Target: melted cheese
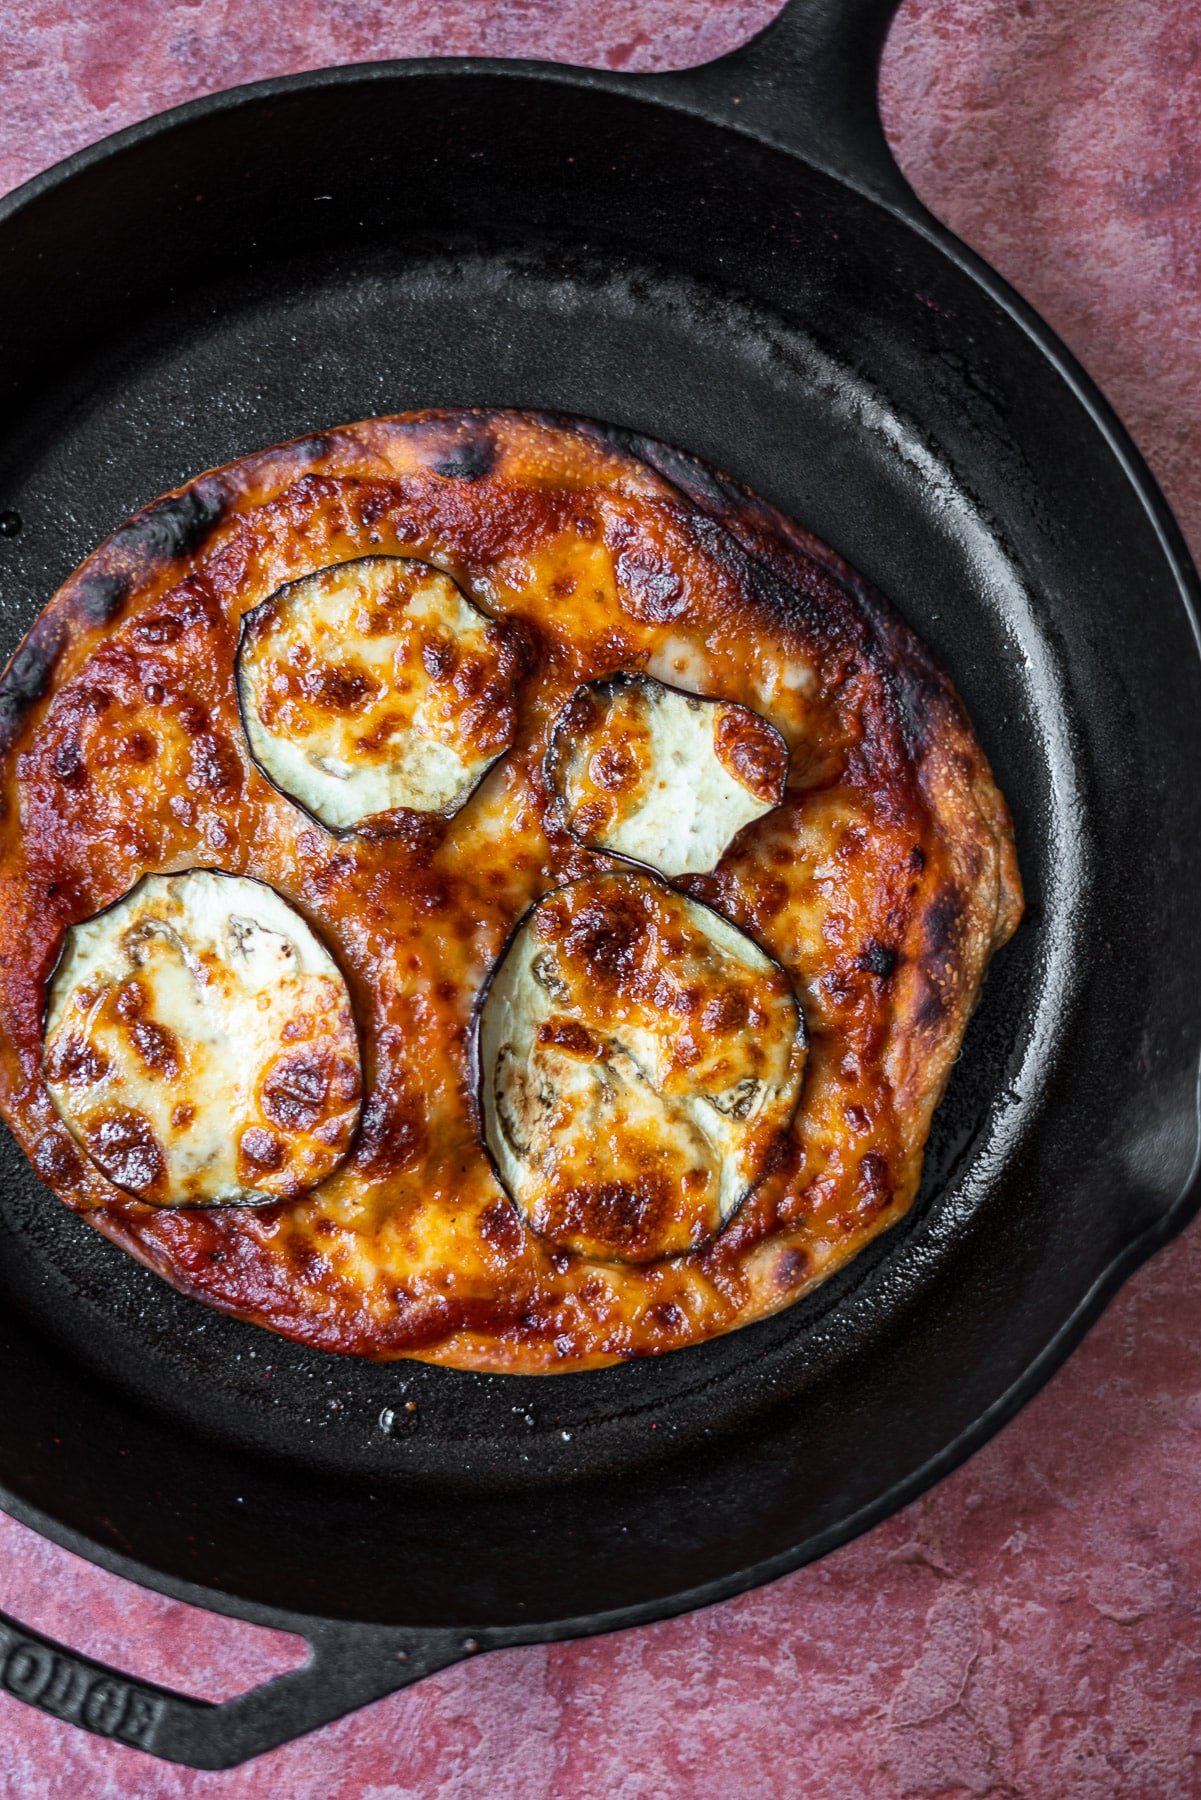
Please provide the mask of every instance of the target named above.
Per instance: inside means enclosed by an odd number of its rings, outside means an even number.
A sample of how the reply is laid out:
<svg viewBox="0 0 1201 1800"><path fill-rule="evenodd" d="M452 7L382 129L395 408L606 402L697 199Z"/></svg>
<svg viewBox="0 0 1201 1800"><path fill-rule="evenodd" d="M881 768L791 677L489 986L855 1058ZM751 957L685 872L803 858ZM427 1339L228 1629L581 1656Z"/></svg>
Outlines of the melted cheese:
<svg viewBox="0 0 1201 1800"><path fill-rule="evenodd" d="M475 608L445 574L419 561L378 555L327 568L286 586L245 617L238 659L239 690L246 733L254 758L273 782L333 830L349 829L399 808L450 815L462 805L489 766L512 741L516 652L504 628Z"/></svg>
<svg viewBox="0 0 1201 1800"><path fill-rule="evenodd" d="M572 1251L638 1263L696 1247L720 1229L761 1175L776 1134L787 1126L798 1092L804 1048L800 1016L790 981L760 948L722 917L639 871L587 877L549 894L528 913L496 971L479 1015L477 1052L486 1140L506 1189L535 1230Z"/></svg>
<svg viewBox="0 0 1201 1800"><path fill-rule="evenodd" d="M556 722L547 767L565 825L582 842L644 863L671 877L711 870L740 830L772 809L782 798L789 760L785 744L774 728L747 707L682 692L648 677L623 674L587 685L572 697Z"/></svg>
<svg viewBox="0 0 1201 1800"><path fill-rule="evenodd" d="M77 1140L111 1181L158 1205L227 1204L297 1196L328 1176L343 1161L357 1122L360 1090L358 1046L346 986L336 965L304 920L273 890L256 881L199 870L173 876L148 876L113 907L70 929L49 987L44 1071L55 1106Z"/></svg>

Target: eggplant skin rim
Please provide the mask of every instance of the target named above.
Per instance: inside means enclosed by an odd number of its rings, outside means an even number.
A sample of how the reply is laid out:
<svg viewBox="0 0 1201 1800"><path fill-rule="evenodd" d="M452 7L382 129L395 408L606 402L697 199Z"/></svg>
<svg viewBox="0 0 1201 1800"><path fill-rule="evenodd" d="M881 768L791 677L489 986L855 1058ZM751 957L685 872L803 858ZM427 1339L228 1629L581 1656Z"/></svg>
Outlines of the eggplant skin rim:
<svg viewBox="0 0 1201 1800"><path fill-rule="evenodd" d="M370 814L347 826L334 826L325 821L270 773L256 754L247 725L247 713L252 709L243 670L243 654L252 619L287 593L315 576L368 563L389 562L418 562L450 580L465 602L489 624L503 626L505 622L483 608L450 572L424 558L394 556L389 553L375 552L324 565L283 583L240 616L233 662L235 701L243 740L250 762L271 788L318 828L339 842L357 838L373 841L369 829L371 821L387 815L383 813ZM425 810L413 808L396 809L414 813L416 817L450 820L465 808L494 767L515 747L509 743L486 762L459 800L448 808Z"/></svg>
<svg viewBox="0 0 1201 1800"><path fill-rule="evenodd" d="M298 905L263 878L207 865L191 865L177 870L145 870L130 887L98 910L64 927L58 951L46 978L41 1009L39 1075L58 1120L89 1163L108 1184L137 1203L162 1213L222 1212L241 1209L257 1211L270 1206L288 1206L303 1202L341 1171L354 1152L360 1134L366 1098L366 1058L363 1032L354 1003L351 986L339 955L330 944L326 934ZM178 879L195 873L251 882L280 898L307 925L331 959L345 988L358 1058L360 1085L353 1126L344 1154L327 1175L293 1199L271 1194L233 1201L201 1200L175 1203L154 1201L110 1176L77 1139L57 1105L46 1074L45 1064L51 990L56 976L65 958L68 934L78 926L101 919L129 900L144 883L152 879Z"/></svg>
<svg viewBox="0 0 1201 1800"><path fill-rule="evenodd" d="M488 1138L483 1103L484 1073L481 1040L483 1014L498 971L537 909L552 896L587 881L634 877L647 879L705 913L711 914L746 938L787 981L796 1024L793 1039L794 1055L798 1049L807 1058L810 1040L802 1007L790 972L752 934L712 906L680 890L657 871L625 857L621 867L596 872L558 883L534 899L522 912L505 939L476 995L470 1023L467 1052L467 1081L471 1116L484 1154L500 1188L523 1228L541 1243L581 1261L594 1261L617 1267L652 1267L659 1263L679 1261L702 1252L716 1242L760 1184L762 1176L748 1186L715 1231L699 1243L632 1266L617 1258L604 1258L571 1251L536 1230L505 1181ZM790 1109L780 1128L787 1129L795 1119L804 1082L803 1062Z"/></svg>
<svg viewBox="0 0 1201 1800"><path fill-rule="evenodd" d="M791 756L786 740L776 726L755 708L723 696L699 694L643 672L622 669L578 684L558 709L551 724L547 747L542 763L542 775L553 800L556 818L564 832L581 848L593 854L615 857L631 867L640 869L670 884L677 878L668 877L655 865L632 855L589 842L569 822L566 815L566 799L559 782L568 749L560 743L565 713L586 694L607 698L627 688L653 683L668 692L705 706L734 706L754 716L778 740L785 757L785 769L778 794L759 817L764 817L782 803L786 792ZM711 872L743 830L758 821L751 820L730 838L717 859L704 873Z"/></svg>

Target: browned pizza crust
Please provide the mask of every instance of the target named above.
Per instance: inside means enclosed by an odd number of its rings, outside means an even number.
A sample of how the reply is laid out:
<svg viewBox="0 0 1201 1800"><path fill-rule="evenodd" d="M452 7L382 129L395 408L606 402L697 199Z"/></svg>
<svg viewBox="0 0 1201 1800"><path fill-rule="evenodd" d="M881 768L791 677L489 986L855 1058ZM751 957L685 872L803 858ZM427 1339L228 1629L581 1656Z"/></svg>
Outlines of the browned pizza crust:
<svg viewBox="0 0 1201 1800"><path fill-rule="evenodd" d="M326 1349L498 1370L567 1370L672 1349L736 1327L790 1303L905 1212L917 1189L926 1134L993 950L1016 929L1022 902L1008 814L954 691L910 632L851 570L773 509L680 454L580 423L528 413L424 413L348 426L211 471L135 516L89 558L45 608L0 683L0 1109L44 1182L109 1236L199 1299ZM534 1237L502 1190L482 1145L467 1063L474 1000L519 917L547 889L619 861L580 846L562 826L542 769L554 717L578 686L624 668L749 706L781 731L791 755L784 803L740 833L713 873L678 883L753 936L792 975L808 1027L808 1059L796 1118L778 1137L763 1180L715 1240L690 1253L634 1266L573 1256ZM81 1154L53 1109L42 1074L41 1033L46 984L67 927L109 905L146 872L214 867L268 881L312 922L345 971L362 1036L367 1091L359 1134L345 1166L306 1199L258 1208L162 1211L123 1196ZM332 563L377 554L420 557L447 571L470 599L517 631L523 664L513 743L453 819L399 811L371 834L332 835L270 785L247 755L233 666L241 616L285 583Z"/></svg>

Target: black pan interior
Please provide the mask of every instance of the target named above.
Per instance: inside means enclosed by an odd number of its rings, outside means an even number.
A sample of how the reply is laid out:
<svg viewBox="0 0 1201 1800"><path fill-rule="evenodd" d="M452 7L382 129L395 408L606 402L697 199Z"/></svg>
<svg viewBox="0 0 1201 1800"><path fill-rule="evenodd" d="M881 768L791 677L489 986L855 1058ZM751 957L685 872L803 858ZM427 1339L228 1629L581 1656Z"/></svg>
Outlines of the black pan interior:
<svg viewBox="0 0 1201 1800"><path fill-rule="evenodd" d="M646 1605L820 1545L1005 1399L1124 1248L1160 1227L1193 1157L1197 962L1181 890L1196 877L1198 668L1188 621L1153 524L1099 429L1036 347L965 272L882 208L775 150L650 103L526 73L428 71L386 78L365 74L224 109L106 159L25 209L0 236L0 507L20 514L21 533L0 540L0 614L5 655L70 568L132 509L202 468L335 422L427 404L529 404L591 415L683 446L736 475L809 525L887 592L954 674L1014 810L1031 914L995 967L933 1134L922 1200L908 1221L818 1294L773 1321L655 1363L540 1382L357 1363L306 1351L181 1299L59 1207L5 1139L0 1182L0 1480L18 1506L162 1577L301 1612L418 1625L524 1625ZM386 1408L415 1425L382 1430Z"/></svg>

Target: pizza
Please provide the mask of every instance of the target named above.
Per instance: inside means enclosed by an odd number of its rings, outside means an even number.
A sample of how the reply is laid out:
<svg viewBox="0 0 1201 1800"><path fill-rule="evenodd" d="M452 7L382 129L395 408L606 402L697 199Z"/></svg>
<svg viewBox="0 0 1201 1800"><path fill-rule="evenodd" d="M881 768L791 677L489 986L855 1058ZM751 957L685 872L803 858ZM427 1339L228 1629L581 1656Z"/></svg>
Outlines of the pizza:
<svg viewBox="0 0 1201 1800"><path fill-rule="evenodd" d="M122 524L50 599L0 680L0 1110L43 1184L90 1224L195 1299L326 1351L524 1374L587 1369L695 1344L790 1306L906 1213L918 1190L925 1140L992 954L1016 929L1023 905L1009 815L952 684L885 601L832 552L768 504L682 452L586 421L526 411L421 412L337 428L203 474Z"/></svg>

